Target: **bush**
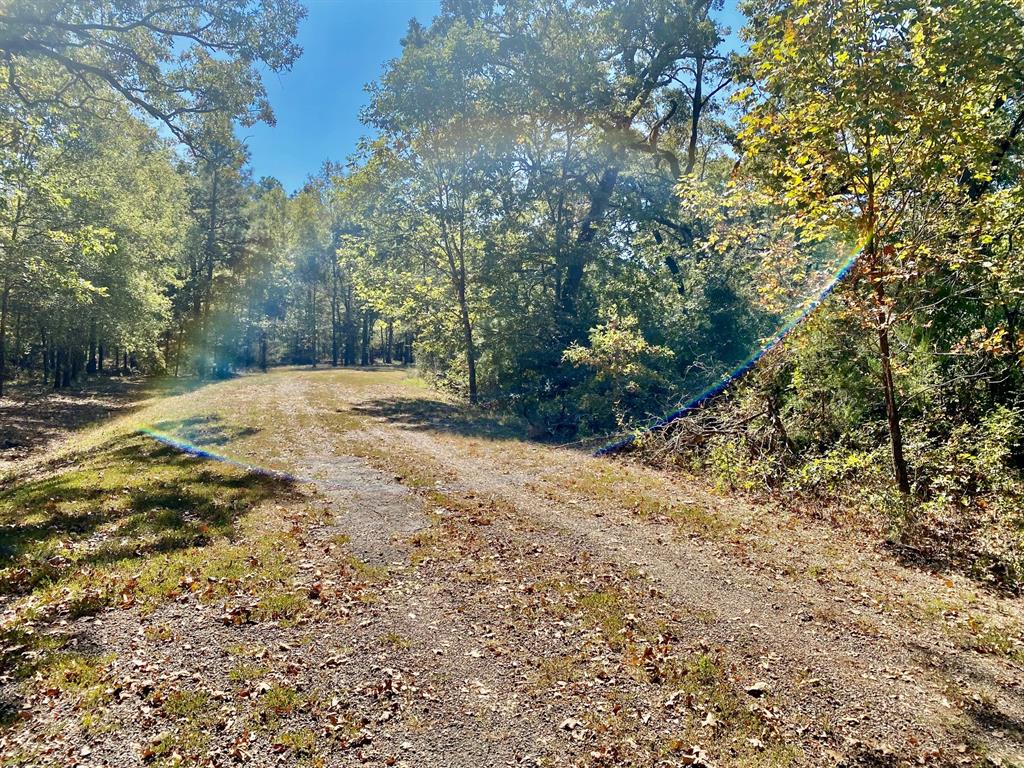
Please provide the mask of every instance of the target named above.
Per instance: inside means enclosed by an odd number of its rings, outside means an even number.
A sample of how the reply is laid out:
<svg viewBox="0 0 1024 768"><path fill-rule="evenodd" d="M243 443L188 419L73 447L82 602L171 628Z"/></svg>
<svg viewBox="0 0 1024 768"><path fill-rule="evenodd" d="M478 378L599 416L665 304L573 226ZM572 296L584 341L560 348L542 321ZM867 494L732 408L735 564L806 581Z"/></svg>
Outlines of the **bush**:
<svg viewBox="0 0 1024 768"><path fill-rule="evenodd" d="M563 354L563 361L576 367L589 369L592 375L576 388L574 393L580 404L580 410L585 416L584 431L606 428L613 424L622 429L657 412L669 390L670 381L666 373L674 355L668 347L649 343L640 331L636 317L612 315L605 323L590 329L588 347L573 343Z"/></svg>

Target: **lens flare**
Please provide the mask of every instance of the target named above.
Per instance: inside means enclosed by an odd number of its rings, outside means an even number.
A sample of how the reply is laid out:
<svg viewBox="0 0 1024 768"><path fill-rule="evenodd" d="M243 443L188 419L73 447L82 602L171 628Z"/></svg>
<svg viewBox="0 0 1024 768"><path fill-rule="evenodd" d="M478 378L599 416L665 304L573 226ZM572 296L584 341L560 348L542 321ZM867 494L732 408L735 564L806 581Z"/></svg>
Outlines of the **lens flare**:
<svg viewBox="0 0 1024 768"><path fill-rule="evenodd" d="M296 482L302 479L284 472L253 465L243 462L221 453L216 452L175 435L151 426L142 426L139 432L160 443L187 455L226 464L243 470L247 472L285 481Z"/></svg>
<svg viewBox="0 0 1024 768"><path fill-rule="evenodd" d="M609 455L627 447L643 435L662 428L696 411L722 393L756 367L759 361L776 348L822 304L852 271L865 245L861 243L829 278L823 288L800 305L774 335L769 338L757 351L719 381L690 400L678 409L646 426L600 448L594 452L595 456Z"/></svg>
<svg viewBox="0 0 1024 768"><path fill-rule="evenodd" d="M644 435L665 427L700 409L722 394L757 366L762 359L775 349L825 301L854 269L864 246L864 241L847 249L836 249L831 265L816 264L810 271L816 276L809 279L794 278L804 286L802 290L794 284L793 297L805 297L785 318L774 333L762 340L755 352L726 374L716 377L717 381L665 416L652 420L628 433L606 435L603 439L618 438L594 451L595 456L610 455L633 444ZM246 471L286 481L300 482L304 479L285 472L248 463L153 425L145 425L139 431L155 441L191 456L224 463ZM229 335L234 318L218 316L211 318L209 324L200 330L194 329L195 345L194 360L200 362L206 370L217 371L217 340L223 335ZM594 444L591 438L573 444L579 445ZM845 258L841 255L844 251L850 253ZM812 254L808 260L816 261Z"/></svg>

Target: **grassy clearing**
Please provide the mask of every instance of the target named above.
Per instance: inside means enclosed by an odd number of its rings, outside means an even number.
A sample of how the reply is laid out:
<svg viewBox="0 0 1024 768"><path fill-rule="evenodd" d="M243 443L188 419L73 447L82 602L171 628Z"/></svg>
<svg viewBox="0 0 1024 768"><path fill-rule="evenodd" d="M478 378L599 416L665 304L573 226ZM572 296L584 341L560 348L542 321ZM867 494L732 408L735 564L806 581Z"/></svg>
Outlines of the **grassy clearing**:
<svg viewBox="0 0 1024 768"><path fill-rule="evenodd" d="M408 455L394 450L387 450L359 441L348 441L345 446L345 453L360 458L378 470L392 474L397 482L415 491L420 491L435 488L446 481L455 480L455 474L423 456Z"/></svg>
<svg viewBox="0 0 1024 768"><path fill-rule="evenodd" d="M0 524L4 536L0 557L0 591L20 594L60 582L68 573L85 568L101 570L201 546L232 533L239 517L262 501L287 491L281 482L190 457L136 434L117 441L96 454L80 457L72 467L0 491Z"/></svg>
<svg viewBox="0 0 1024 768"><path fill-rule="evenodd" d="M184 638L172 623L145 621L165 603L217 603L224 613L211 617L231 627L271 621L283 627L307 621L310 613L335 598L299 585L298 555L309 523L323 523L326 510L312 503L284 478L246 471L245 467L190 456L159 443L137 429L143 425L214 452L246 461L288 469L281 429L286 422L290 433L312 419L333 435L361 427L368 419L339 406L334 385L348 378L362 386L403 382L407 374L340 371L289 381L313 407L292 414L287 398L263 396L294 372L276 372L257 379L248 377L206 386L182 398L171 396L130 415L82 432L32 466L30 478L10 476L0 480L0 596L7 609L0 628L0 674L14 681L0 719L12 722L22 701L39 701L42 696L73 702L84 730L94 733L109 725L102 714L113 686L107 678L110 668L126 661L85 649L76 639L84 626L77 621L110 610L133 609L143 623L141 635L149 643L170 647ZM170 690L150 701L172 726L143 748L147 761L170 765L200 760L207 750L207 721L223 705L207 692ZM301 703L288 700L296 692L273 688L254 702L254 727L280 736L274 745L299 757L311 755L316 745L300 728L283 728ZM370 566L344 553L345 537L333 541L342 571L358 601L372 601L371 586L388 578L387 569ZM228 671L229 682L242 690L270 677L272 671L260 654L245 653L244 644Z"/></svg>

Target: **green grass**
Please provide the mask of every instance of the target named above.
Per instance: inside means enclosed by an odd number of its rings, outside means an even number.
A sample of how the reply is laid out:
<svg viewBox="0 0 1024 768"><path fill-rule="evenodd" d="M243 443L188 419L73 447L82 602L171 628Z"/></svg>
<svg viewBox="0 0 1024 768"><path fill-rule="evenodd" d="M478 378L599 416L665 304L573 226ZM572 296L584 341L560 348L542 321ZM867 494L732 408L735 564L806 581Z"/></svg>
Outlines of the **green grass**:
<svg viewBox="0 0 1024 768"><path fill-rule="evenodd" d="M1019 663L1024 663L1024 638L1014 636L1011 632L987 622L982 618L976 615L969 615L966 623L965 644L977 652L1012 658Z"/></svg>
<svg viewBox="0 0 1024 768"><path fill-rule="evenodd" d="M72 652L61 652L51 656L44 672L41 671L43 690L75 695L80 706L87 708L97 705L107 697L106 691L109 665L116 659L112 654L93 656Z"/></svg>
<svg viewBox="0 0 1024 768"><path fill-rule="evenodd" d="M294 688L285 684L278 683L271 686L259 699L256 714L255 724L265 730L274 733L282 731L287 720L306 704L305 698Z"/></svg>
<svg viewBox="0 0 1024 768"><path fill-rule="evenodd" d="M157 766L201 765L206 757L210 742L211 713L215 708L215 703L208 692L199 690L176 690L166 694L159 703L172 728L162 731L143 749L143 758Z"/></svg>
<svg viewBox="0 0 1024 768"><path fill-rule="evenodd" d="M677 701L696 712L702 712L716 723L715 727L704 726L704 719L686 718L680 731L663 742L660 748L664 756L671 756L685 751L695 744L701 744L710 755L714 765L741 768L788 768L801 763L802 754L799 749L786 743L784 737L755 709L751 708L749 697L735 689L729 682L724 661L714 651L677 655L669 651L659 662L659 683L673 691Z"/></svg>
<svg viewBox="0 0 1024 768"><path fill-rule="evenodd" d="M275 744L285 748L297 756L302 757L312 757L316 752L317 737L314 731L308 728L287 730L279 734L275 740Z"/></svg>
<svg viewBox="0 0 1024 768"><path fill-rule="evenodd" d="M238 663L229 671L228 676L229 680L236 683L245 683L261 679L268 674L270 670L268 666L264 664L243 661Z"/></svg>
<svg viewBox="0 0 1024 768"><path fill-rule="evenodd" d="M665 487L656 479L633 470L626 464L617 464L609 462L595 462L579 466L572 474L552 474L544 478L556 489L597 499L610 500L623 509L643 519L667 518L687 532L697 532L710 537L724 537L733 530L734 525L706 507L699 504L674 499L670 489Z"/></svg>
<svg viewBox="0 0 1024 768"><path fill-rule="evenodd" d="M627 611L621 594L613 589L606 589L582 595L577 602L577 606L588 623L595 625L599 629L607 644L614 649L620 649L623 644L623 631L626 626L626 617Z"/></svg>
<svg viewBox="0 0 1024 768"><path fill-rule="evenodd" d="M555 656L547 657L540 660L537 665L535 685L542 689L552 688L562 683L571 683L584 678L584 660L577 654L563 654Z"/></svg>
<svg viewBox="0 0 1024 768"><path fill-rule="evenodd" d="M389 631L384 637L384 639L388 644L396 649L407 649L411 647L412 643L410 640L399 633L394 631Z"/></svg>
<svg viewBox="0 0 1024 768"><path fill-rule="evenodd" d="M286 621L295 619L303 613L309 606L309 600L305 595L301 595L293 591L272 588L262 595L253 613L253 617L258 621Z"/></svg>
<svg viewBox="0 0 1024 768"><path fill-rule="evenodd" d="M165 713L174 718L190 718L195 717L207 711L210 706L210 695L205 691L173 691L163 701L162 706Z"/></svg>
<svg viewBox="0 0 1024 768"><path fill-rule="evenodd" d="M44 477L0 490L0 525L4 528L0 553L0 591L22 594L60 582L83 569L103 570L116 565L133 566L160 556L207 545L216 538L230 535L238 518L266 499L285 492L282 481L245 472L240 469L187 456L141 435L130 435L89 456L78 457L75 464Z"/></svg>

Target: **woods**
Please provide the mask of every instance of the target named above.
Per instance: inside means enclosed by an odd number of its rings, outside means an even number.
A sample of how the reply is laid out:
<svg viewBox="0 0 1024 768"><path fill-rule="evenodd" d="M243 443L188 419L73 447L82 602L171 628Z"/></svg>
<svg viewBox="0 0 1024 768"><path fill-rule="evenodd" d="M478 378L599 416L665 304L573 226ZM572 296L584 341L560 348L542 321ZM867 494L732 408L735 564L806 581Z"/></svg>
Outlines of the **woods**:
<svg viewBox="0 0 1024 768"><path fill-rule="evenodd" d="M753 3L747 6L751 47L738 64L743 79L742 162L803 241L843 236L863 244L855 271L834 297L787 346L784 358L769 366L732 403L739 411L762 410L767 414L739 429L740 437L720 435L701 461L715 454L726 484L766 485L835 500L860 510L890 539L964 563L987 580L1015 585L1021 580L1022 402L1020 335L1020 133L1023 123L1021 10L1011 4L984 2L940 6L876 2L866 5ZM770 445L763 441L764 432L777 435ZM883 457L893 469L881 473Z"/></svg>
<svg viewBox="0 0 1024 768"><path fill-rule="evenodd" d="M368 136L344 163L327 162L293 195L272 178L254 178L239 128L273 118L261 73L286 71L300 53L293 37L304 12L295 2L233 5L204 2L7 4L0 19L5 71L3 134L3 299L0 308L0 381L35 380L61 390L94 373L129 371L218 378L281 364L328 365L415 364L433 383L468 400L527 418L536 436L559 441L616 435L645 425L715 383L754 353L854 250L859 254L851 277L754 377L722 398L720 414L764 412L673 456L676 464L720 467L721 483L751 489L795 488L832 498L840 486L868 488L891 529L902 532L922 515L909 498L960 519L980 515L1003 532L1002 568L1016 559L1021 453L1020 184L1024 54L1020 8L1008 0L947 3L761 1L745 2L741 44L714 3L535 0L496 3L447 0L430 23L410 22L399 57L385 63L362 116ZM664 457L664 444L683 445L672 429L641 441ZM891 473L863 477L884 451Z"/></svg>
<svg viewBox="0 0 1024 768"><path fill-rule="evenodd" d="M28 768L320 768L324 766L603 768L965 768L1024 765L1024 15L1021 0L492 0L344 0L0 0L0 765Z"/></svg>

